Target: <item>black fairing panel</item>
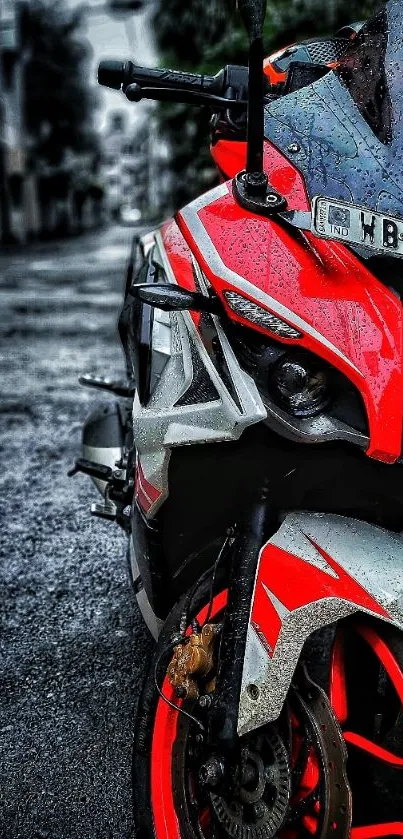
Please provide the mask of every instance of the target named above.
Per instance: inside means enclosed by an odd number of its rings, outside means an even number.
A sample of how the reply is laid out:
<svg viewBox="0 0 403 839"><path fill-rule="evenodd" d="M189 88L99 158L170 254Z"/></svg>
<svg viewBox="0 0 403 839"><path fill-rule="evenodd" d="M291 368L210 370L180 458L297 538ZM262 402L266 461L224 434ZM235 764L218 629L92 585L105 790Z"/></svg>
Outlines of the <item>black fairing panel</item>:
<svg viewBox="0 0 403 839"><path fill-rule="evenodd" d="M368 23L354 41L350 53L340 61L339 67L311 85L288 95L267 106L265 113L265 137L279 148L302 173L309 197L320 196L343 200L394 216L403 217L403 0L387 3L384 10ZM300 146L300 151L294 154L288 150L292 144Z"/></svg>
<svg viewBox="0 0 403 839"><path fill-rule="evenodd" d="M269 479L277 510L282 512L300 510L339 514L359 519L401 532L403 524L403 464L390 466L367 457L348 444L334 443L298 446L272 432L262 423L246 429L238 441L192 446L175 447L172 451L169 468L169 495L152 522L136 521L133 532L140 569L147 594L159 617L164 617L180 594L187 590L215 560L227 528L239 522L256 497L256 489ZM148 530L155 527L155 537L151 538Z"/></svg>

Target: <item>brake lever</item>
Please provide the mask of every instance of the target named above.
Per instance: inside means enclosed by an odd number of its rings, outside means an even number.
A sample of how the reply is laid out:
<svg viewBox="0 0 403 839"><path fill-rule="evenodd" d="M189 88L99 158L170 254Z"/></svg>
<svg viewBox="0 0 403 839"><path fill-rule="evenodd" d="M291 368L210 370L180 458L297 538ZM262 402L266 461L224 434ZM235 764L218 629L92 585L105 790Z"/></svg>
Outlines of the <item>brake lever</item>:
<svg viewBox="0 0 403 839"><path fill-rule="evenodd" d="M189 91L181 89L169 88L159 88L143 87L136 83L127 86L123 91L129 101L139 102L144 98L152 99L156 101L167 102L181 102L185 104L198 105L206 105L215 109L226 110L234 108L246 109L247 105L247 100L238 100L230 99L212 94Z"/></svg>

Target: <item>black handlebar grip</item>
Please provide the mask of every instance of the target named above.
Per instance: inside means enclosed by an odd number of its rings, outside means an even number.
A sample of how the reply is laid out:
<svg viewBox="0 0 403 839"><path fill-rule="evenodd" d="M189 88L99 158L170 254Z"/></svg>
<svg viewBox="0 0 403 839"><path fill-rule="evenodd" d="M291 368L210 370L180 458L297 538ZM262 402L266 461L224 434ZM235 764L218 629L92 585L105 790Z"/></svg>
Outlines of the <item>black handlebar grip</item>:
<svg viewBox="0 0 403 839"><path fill-rule="evenodd" d="M100 85L113 89L120 90L124 80L126 62L114 60L104 60L100 62L98 70L98 81Z"/></svg>
<svg viewBox="0 0 403 839"><path fill-rule="evenodd" d="M101 85L118 90L122 87L126 88L129 84L137 84L141 86L162 89L175 89L198 93L211 93L220 96L224 88L224 76L222 71L215 76L209 76L165 69L156 69L141 67L129 61L125 62L110 60L104 60L100 62L98 73L98 81Z"/></svg>
<svg viewBox="0 0 403 839"><path fill-rule="evenodd" d="M174 89L190 91L196 93L213 92L212 88L215 82L215 77L167 69L153 69L137 66L129 61L126 66L125 75L125 83L136 83L141 86L158 88L163 89ZM219 92L214 90L215 94Z"/></svg>

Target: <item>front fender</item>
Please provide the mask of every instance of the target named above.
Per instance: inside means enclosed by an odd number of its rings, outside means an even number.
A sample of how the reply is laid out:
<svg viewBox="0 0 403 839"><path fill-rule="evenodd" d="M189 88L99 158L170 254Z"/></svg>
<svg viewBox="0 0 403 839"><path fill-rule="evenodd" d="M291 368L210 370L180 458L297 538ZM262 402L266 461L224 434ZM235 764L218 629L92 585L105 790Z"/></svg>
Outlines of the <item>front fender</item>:
<svg viewBox="0 0 403 839"><path fill-rule="evenodd" d="M403 537L366 523L332 514L293 513L287 515L280 528L260 551L247 633L238 718L238 734L243 734L278 718L287 695L304 643L313 632L359 611L380 618L403 629Z"/></svg>

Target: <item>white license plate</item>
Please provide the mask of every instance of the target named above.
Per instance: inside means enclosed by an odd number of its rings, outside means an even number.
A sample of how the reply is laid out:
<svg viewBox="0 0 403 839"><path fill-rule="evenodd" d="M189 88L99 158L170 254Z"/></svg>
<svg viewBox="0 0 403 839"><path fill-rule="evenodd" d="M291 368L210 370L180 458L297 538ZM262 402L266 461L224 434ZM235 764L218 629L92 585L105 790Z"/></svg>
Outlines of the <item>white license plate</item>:
<svg viewBox="0 0 403 839"><path fill-rule="evenodd" d="M312 230L321 237L340 240L348 244L362 245L380 252L385 252L403 256L403 220L392 217L344 202L336 201L316 196L313 200L312 221Z"/></svg>

